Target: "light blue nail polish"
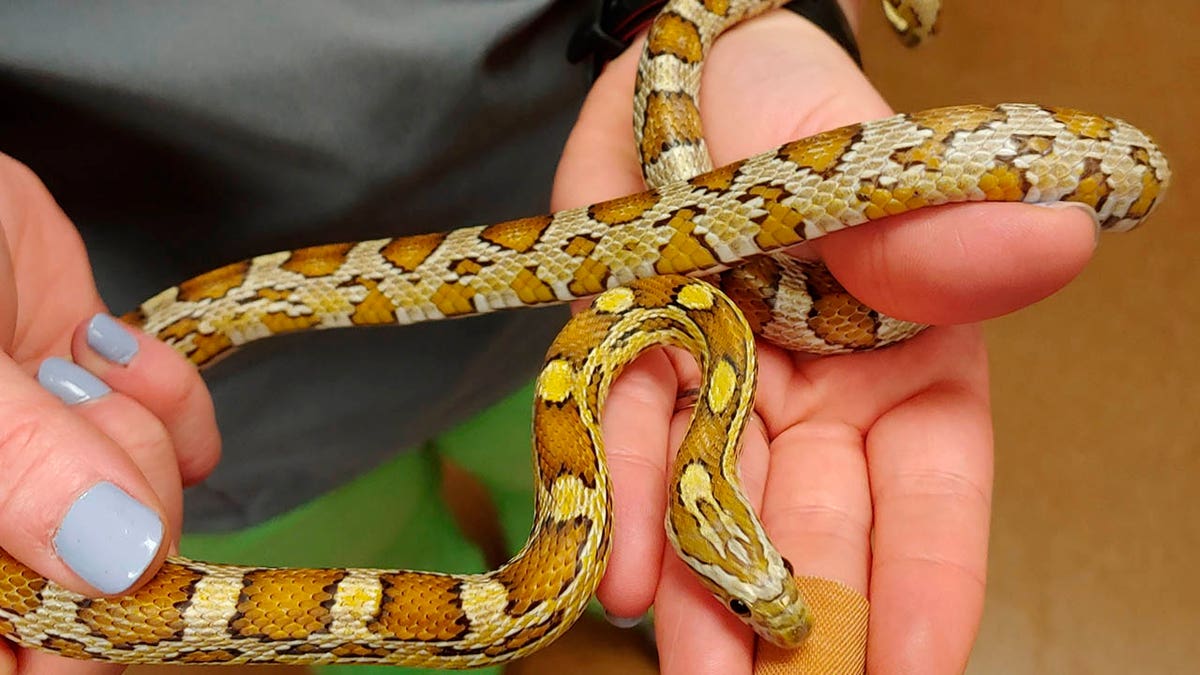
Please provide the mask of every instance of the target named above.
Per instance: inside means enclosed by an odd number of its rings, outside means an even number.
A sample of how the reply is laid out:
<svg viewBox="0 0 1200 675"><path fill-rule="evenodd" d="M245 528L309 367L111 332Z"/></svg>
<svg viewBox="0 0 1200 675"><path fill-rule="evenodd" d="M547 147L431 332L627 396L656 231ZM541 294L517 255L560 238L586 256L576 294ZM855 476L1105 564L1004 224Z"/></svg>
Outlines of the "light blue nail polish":
<svg viewBox="0 0 1200 675"><path fill-rule="evenodd" d="M100 482L88 489L72 504L53 539L53 546L60 559L85 581L103 593L114 594L123 592L139 579L154 558L162 542L164 528L156 513L112 483Z"/></svg>
<svg viewBox="0 0 1200 675"><path fill-rule="evenodd" d="M127 328L107 314L99 313L92 317L87 326L86 332L88 345L105 359L123 365L128 364L138 352L138 345L137 341Z"/></svg>
<svg viewBox="0 0 1200 675"><path fill-rule="evenodd" d="M625 629L633 628L642 622L642 617L620 617L609 614L606 609L604 616L609 623L618 628Z"/></svg>
<svg viewBox="0 0 1200 675"><path fill-rule="evenodd" d="M98 398L110 393L111 389L102 381L83 368L65 359L57 357L49 357L41 363L37 375L39 383L46 389L69 405L75 405Z"/></svg>

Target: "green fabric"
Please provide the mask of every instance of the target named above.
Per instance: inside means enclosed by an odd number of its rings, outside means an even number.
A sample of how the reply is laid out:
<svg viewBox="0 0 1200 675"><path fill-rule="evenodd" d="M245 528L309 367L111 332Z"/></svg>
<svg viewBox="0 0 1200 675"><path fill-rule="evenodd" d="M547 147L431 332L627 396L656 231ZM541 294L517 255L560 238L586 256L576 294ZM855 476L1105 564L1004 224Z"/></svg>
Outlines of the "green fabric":
<svg viewBox="0 0 1200 675"><path fill-rule="evenodd" d="M414 451L401 453L384 465L322 497L250 529L223 535L197 534L184 536L180 549L185 556L212 561L275 566L325 566L396 567L464 573L484 571L481 553L463 537L440 495L440 457L449 458L479 478L493 496L510 550L524 542L532 522L532 476L530 466L530 444L532 383L474 418ZM435 671L384 666L325 666L318 670L325 675L392 675L426 673ZM499 667L474 672L499 673Z"/></svg>

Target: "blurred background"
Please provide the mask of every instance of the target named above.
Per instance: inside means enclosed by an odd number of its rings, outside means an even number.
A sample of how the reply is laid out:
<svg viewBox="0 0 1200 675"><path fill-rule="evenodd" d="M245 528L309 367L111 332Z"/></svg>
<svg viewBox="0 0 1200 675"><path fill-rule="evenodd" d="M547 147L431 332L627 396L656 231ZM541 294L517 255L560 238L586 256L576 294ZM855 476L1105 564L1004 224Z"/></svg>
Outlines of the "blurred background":
<svg viewBox="0 0 1200 675"><path fill-rule="evenodd" d="M1200 582L1195 573L1200 547L1200 385L1200 232L1189 212L1199 195L1200 141L1195 122L1200 106L1200 44L1190 32L1200 23L1200 4L1189 0L1137 3L1066 0L1054 3L1027 1L999 3L947 2L937 37L917 50L906 50L889 37L885 23L867 1L862 39L866 69L896 110L913 110L959 102L1030 101L1076 107L1124 118L1153 133L1170 159L1174 175L1169 195L1144 229L1104 237L1095 259L1074 283L1041 304L988 324L996 445L996 474L988 591L982 628L968 673L1194 673L1200 660Z"/></svg>
<svg viewBox="0 0 1200 675"><path fill-rule="evenodd" d="M1200 168L1196 120L1200 105L1200 43L1192 32L1200 23L1200 3L1190 0L1137 3L1066 0L1055 3L1024 0L1002 3L948 1L937 37L916 51L905 50L892 35L874 2L865 2L861 43L867 71L897 111L968 102L1026 101L1072 106L1125 118L1154 134L1171 160L1175 179L1165 202L1145 229L1105 237L1093 263L1070 287L1034 307L989 324L996 437L996 480L987 601L981 632L968 672L974 675L1044 673L1193 673L1200 662L1200 578L1195 573L1200 547L1200 309L1200 231L1189 212L1200 196L1195 177ZM587 619L556 645L508 670L523 675L657 672L653 648L639 631L620 631ZM469 528L487 535L487 522ZM264 675L276 670L257 668L248 672Z"/></svg>

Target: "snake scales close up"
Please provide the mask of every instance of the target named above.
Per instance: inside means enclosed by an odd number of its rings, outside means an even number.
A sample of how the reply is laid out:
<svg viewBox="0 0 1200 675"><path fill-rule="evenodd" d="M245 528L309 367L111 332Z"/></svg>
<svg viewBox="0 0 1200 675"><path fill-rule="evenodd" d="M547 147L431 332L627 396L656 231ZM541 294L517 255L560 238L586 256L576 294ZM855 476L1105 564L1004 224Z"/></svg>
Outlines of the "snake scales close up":
<svg viewBox="0 0 1200 675"><path fill-rule="evenodd" d="M765 256L830 232L931 205L970 201L1081 202L1094 208L1104 230L1132 229L1150 213L1170 178L1165 158L1145 133L1121 121L1074 110L1023 104L949 107L843 127L711 171L697 112L698 71L710 44L724 28L781 2L680 0L669 3L651 29L640 68L635 124L649 191L555 214L448 232L283 251L228 265L160 293L126 318L202 365L246 342L289 331L364 325L406 324L596 296L590 309L574 318L552 344L535 388L535 525L526 546L509 563L485 575L461 575L364 569L261 569L171 558L147 584L126 596L90 600L64 589L0 551L0 634L23 645L72 657L131 663L389 663L460 669L505 661L536 651L565 631L581 613L603 574L610 546L610 491L597 420L609 386L624 364L646 349L666 343L688 348L702 365L703 386L673 474L667 529L673 543L704 584L768 640L790 647L803 640L810 618L786 563L774 549L740 490L736 466L742 427L753 404L756 369L751 329L782 345L821 353L873 349L910 336L922 327L883 317L858 303L819 265ZM889 17L916 39L930 30L939 2L884 0ZM749 325L726 296L695 276L715 275L750 317Z"/></svg>

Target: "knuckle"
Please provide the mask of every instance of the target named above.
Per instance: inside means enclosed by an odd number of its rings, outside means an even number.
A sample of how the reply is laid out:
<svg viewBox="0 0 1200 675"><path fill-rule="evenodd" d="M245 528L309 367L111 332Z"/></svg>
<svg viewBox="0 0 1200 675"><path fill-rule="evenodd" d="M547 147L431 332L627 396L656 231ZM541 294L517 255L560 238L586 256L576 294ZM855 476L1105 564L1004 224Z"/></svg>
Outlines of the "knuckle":
<svg viewBox="0 0 1200 675"><path fill-rule="evenodd" d="M184 361L177 361L174 368L165 369L165 377L155 377L154 382L155 390L154 395L158 403L155 407L164 419L195 415L204 405L205 399L203 382L192 365Z"/></svg>
<svg viewBox="0 0 1200 675"><path fill-rule="evenodd" d="M25 491L20 488L33 482L30 477L36 467L44 464L48 454L57 444L52 437L54 425L47 422L57 413L49 405L30 401L11 401L0 404L0 417L4 422L0 427L0 463L5 468L0 474L0 512L8 515L25 510L15 508L15 503Z"/></svg>
<svg viewBox="0 0 1200 675"><path fill-rule="evenodd" d="M4 424L0 426L0 456L6 465L19 458L26 457L32 452L38 454L44 451L47 444L39 442L46 434L50 425L46 422L59 414L51 404L39 401L19 400L0 403L0 419L4 419Z"/></svg>

